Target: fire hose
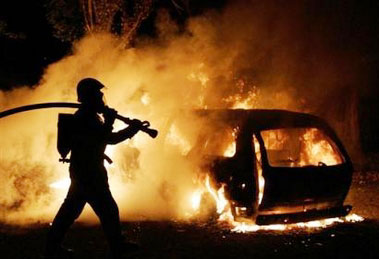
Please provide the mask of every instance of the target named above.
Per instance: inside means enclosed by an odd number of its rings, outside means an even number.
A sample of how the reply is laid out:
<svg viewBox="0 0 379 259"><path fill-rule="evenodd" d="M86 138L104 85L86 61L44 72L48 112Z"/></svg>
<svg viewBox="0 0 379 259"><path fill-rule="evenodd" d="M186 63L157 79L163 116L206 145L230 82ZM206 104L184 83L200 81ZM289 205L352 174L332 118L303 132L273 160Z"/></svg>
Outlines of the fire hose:
<svg viewBox="0 0 379 259"><path fill-rule="evenodd" d="M62 102L50 102L48 103L41 103L22 106L7 110L0 112L0 119L17 113L33 110L49 108L78 108L82 105L78 103ZM158 131L155 129L149 128L150 124L147 120L141 123L143 125L140 130L146 133L151 137L154 138L158 135ZM128 124L132 123L132 119L116 114L116 118L122 121L127 124Z"/></svg>

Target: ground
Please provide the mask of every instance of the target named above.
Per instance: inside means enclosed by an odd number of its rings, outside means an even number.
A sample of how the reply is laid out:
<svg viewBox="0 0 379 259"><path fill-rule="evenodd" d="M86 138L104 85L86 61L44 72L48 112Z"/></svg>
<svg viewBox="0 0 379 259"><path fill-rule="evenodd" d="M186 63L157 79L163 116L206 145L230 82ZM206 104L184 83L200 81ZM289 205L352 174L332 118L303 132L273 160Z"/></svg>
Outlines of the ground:
<svg viewBox="0 0 379 259"><path fill-rule="evenodd" d="M379 258L379 203L377 197L379 193L379 172L367 172L365 173L356 173L346 204L352 204L354 208L353 212L366 217L365 221L357 223L340 223L324 229L315 230L299 229L281 232L275 231L262 231L251 233L237 233L231 232L230 227L214 222L193 222L187 223L171 221L122 222L123 231L130 241L138 242L141 246L141 252L131 258L281 258L285 257L300 258ZM48 224L36 224L31 226L18 227L6 225L0 225L0 259L39 258L43 248L44 239L48 228ZM76 252L75 258L106 258L106 245L100 226L88 226L77 223L73 226L66 239L65 246L73 248Z"/></svg>

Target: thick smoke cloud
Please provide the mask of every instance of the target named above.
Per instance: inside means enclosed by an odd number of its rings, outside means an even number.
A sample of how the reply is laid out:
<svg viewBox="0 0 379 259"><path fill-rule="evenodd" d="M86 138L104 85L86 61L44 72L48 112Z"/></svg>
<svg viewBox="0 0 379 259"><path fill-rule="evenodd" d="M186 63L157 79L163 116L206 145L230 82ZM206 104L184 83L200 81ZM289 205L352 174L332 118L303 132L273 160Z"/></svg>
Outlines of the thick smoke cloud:
<svg viewBox="0 0 379 259"><path fill-rule="evenodd" d="M188 160L186 155L195 143L205 123L189 115L191 110L202 108L273 108L322 113L331 95L355 81L353 70L348 64L346 52L332 52L327 40L317 37L324 34L310 31L307 10L308 6L304 2L248 1L232 1L222 11L211 11L189 19L184 33L179 33L178 27L165 10L161 10L156 25L159 37L153 40L139 39L134 48L125 49L123 40L105 33L89 34L74 44L72 54L49 66L46 70L39 84L0 93L0 110L26 104L53 101L76 101L75 90L76 82L85 77L95 77L107 86L105 93L109 106L117 108L120 114L147 120L160 131L159 137L154 141L141 133L133 139L116 147L110 147L106 152L113 158L115 166L108 168L112 190L120 207L122 219L185 219L192 214L190 198L197 185L198 159ZM0 120L1 147L0 160L0 220L15 223L51 220L65 194L65 190L59 190L49 187L51 183L68 176L67 165L59 164L56 148L56 133L57 111L35 111ZM94 216L88 211L81 219L88 220Z"/></svg>

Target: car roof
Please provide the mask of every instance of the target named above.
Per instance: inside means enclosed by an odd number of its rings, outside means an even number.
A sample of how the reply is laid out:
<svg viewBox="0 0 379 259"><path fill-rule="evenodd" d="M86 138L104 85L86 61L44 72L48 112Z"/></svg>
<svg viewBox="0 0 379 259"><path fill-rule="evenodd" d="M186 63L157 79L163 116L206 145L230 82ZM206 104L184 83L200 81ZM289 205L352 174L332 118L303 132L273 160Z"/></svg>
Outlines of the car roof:
<svg viewBox="0 0 379 259"><path fill-rule="evenodd" d="M323 130L337 145L347 160L347 161L351 161L342 143L334 130L330 127L326 121L314 115L305 113L284 110L274 109L201 109L195 110L195 114L200 117L206 119L207 123L215 123L216 125L220 125L220 123L228 125L233 128L237 126L244 132L243 134L253 131L259 131L269 129L287 128L298 127L296 128L305 127L315 127Z"/></svg>
<svg viewBox="0 0 379 259"><path fill-rule="evenodd" d="M233 127L236 126L244 126L258 130L278 128L299 127L315 127L322 128L328 131L331 130L327 123L320 118L314 115L303 113L284 110L256 109L251 109L247 110L243 109L211 109L205 110L196 110L196 114L201 117L204 117L212 121L222 122Z"/></svg>

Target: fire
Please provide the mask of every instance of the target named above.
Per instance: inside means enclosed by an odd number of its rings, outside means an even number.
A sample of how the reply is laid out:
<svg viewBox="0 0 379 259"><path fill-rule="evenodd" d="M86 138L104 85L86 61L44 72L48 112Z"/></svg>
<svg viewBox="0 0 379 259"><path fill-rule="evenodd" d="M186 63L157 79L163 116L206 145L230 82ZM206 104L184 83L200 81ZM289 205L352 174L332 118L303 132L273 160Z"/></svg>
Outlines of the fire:
<svg viewBox="0 0 379 259"><path fill-rule="evenodd" d="M318 130L313 128L314 129L307 129L303 136L302 135L303 141L306 145L302 154L300 165L312 164L317 164L320 160L326 165L334 165L342 163L342 159L337 152L335 152L325 137L322 136Z"/></svg>
<svg viewBox="0 0 379 259"><path fill-rule="evenodd" d="M229 140L229 144L227 145L223 154L224 157L233 157L235 155L236 151L236 143L235 139L239 129L238 128L234 128L231 133L230 139Z"/></svg>
<svg viewBox="0 0 379 259"><path fill-rule="evenodd" d="M301 129L289 133L282 129L280 130L267 130L262 132L263 141L268 151L273 150L285 150L288 146L293 145L291 138L295 138L295 143L299 147L298 154L284 152L286 163L288 159L289 166L301 166L309 164L317 164L321 162L327 165L332 165L343 162L339 154L332 146L324 135L318 129ZM210 194L216 204L219 222L227 223L231 227L233 232L243 233L261 231L283 231L295 229L318 229L327 227L337 223L350 222L359 222L364 220L361 216L354 214L349 215L345 217L338 217L291 224L256 225L253 219L243 219L243 221L237 221L233 216L230 202L225 196L225 184L223 184L217 189L212 187L210 174L207 174L203 183L204 187L199 191L194 192L192 198L192 208L195 210L199 209L202 195L206 192ZM258 183L258 205L261 204L263 198L265 181L262 170L262 162L261 147L259 142L257 136L253 135L253 144L255 152ZM229 143L223 156L227 157L229 147L235 145L235 141L228 139ZM296 162L295 154L300 157L299 162Z"/></svg>
<svg viewBox="0 0 379 259"><path fill-rule="evenodd" d="M298 167L311 165L316 166L325 165L330 166L339 164L343 162L342 158L338 151L333 147L321 130L314 128L289 128L287 129L275 129L262 131L261 134L268 153L269 163L273 166Z"/></svg>
<svg viewBox="0 0 379 259"><path fill-rule="evenodd" d="M253 136L254 150L255 150L256 158L256 165L258 177L258 205L261 204L263 198L265 181L263 176L262 169L262 164L261 157L260 146L256 136Z"/></svg>
<svg viewBox="0 0 379 259"><path fill-rule="evenodd" d="M141 103L146 106L147 105L150 103L151 99L149 94L148 93L144 93L141 98Z"/></svg>
<svg viewBox="0 0 379 259"><path fill-rule="evenodd" d="M91 34L76 42L71 55L49 66L40 83L32 87L19 88L5 93L0 92L1 110L27 104L59 100L66 101L76 101L75 85L81 79L88 76L95 77L104 83L108 88L104 90L110 107L115 107L121 115L150 121L152 126L160 131L158 138L153 141L141 133L127 142L114 147L108 147L106 153L115 161L111 166L107 164L111 189L120 208L120 215L123 220L136 219L182 219L184 213L196 211L200 208L202 194L207 192L216 202L220 220L234 222L230 203L225 196L226 185L216 190L211 186L211 178L207 176L201 188L192 182L202 154L191 154L199 135L206 126L203 121L185 117L183 110L215 108L258 108L258 88L247 87L248 82L237 80L237 95L235 91L235 77L233 73L239 63L233 58L241 55L225 55L225 50L218 47L207 28L214 24L202 19L189 22L189 33L183 37L173 38L160 46L145 44L128 49L121 48L123 41L108 34ZM33 222L52 219L61 203L61 194L67 190L70 183L69 178L61 179L63 174L68 175L67 165L59 164L56 148L56 125L57 111L42 111L14 116L1 122L2 149L0 159L1 164L0 187L7 195L2 195L0 203L2 208L11 208L0 214L0 221L22 222L26 219ZM236 151L235 134L236 129L232 129L227 140L214 147L209 143L210 150L214 148L219 156L233 157ZM258 159L259 203L263 199L264 180ZM276 100L286 99L287 103L270 103L259 108L288 108L289 98L277 98ZM260 157L258 142L254 137L256 156ZM219 129L205 132L214 135L217 141ZM19 207L12 209L20 200L25 201ZM125 125L115 125L115 130L121 129ZM62 110L61 112L73 113L73 110ZM188 159L189 155L193 155L194 159ZM309 139L306 134L304 139Z"/></svg>
<svg viewBox="0 0 379 259"><path fill-rule="evenodd" d="M150 121L153 127L159 129L160 134L154 142L140 134L122 145L107 150L107 154L115 161L111 166L107 165L111 188L120 207L121 219L126 220L138 218L157 219L181 219L184 212L196 210L200 207L202 193L208 192L217 202L217 209L224 215L230 215L230 205L224 196L225 186L218 190L213 190L210 185L210 179L200 187L192 182L200 159L198 153L188 160L204 123L192 118L184 118L183 110L223 108L256 108L302 110L315 110L320 107L307 107L306 103L300 100L333 95L329 94L318 95L316 91L317 84L309 86L315 96L301 96L304 91L303 82L309 82L306 71L299 74L297 67L299 57L287 41L299 35L296 30L289 30L287 19L275 24L277 30L276 37L267 37L267 26L272 27L272 19L278 12L261 12L261 8L256 6L243 8L231 1L219 12L207 12L203 15L190 16L185 23L178 25L161 11L157 12L157 21L154 25L154 38L144 37L138 38L136 31L153 6L151 1L146 1L127 17L128 12L121 12L123 38L119 38L94 27L110 27L119 8L104 8L103 4L97 6L96 13L91 14L95 2L111 3L120 1L80 1L85 3L82 10L85 20L86 31L92 32L75 41L69 55L47 67L39 83L32 86L18 87L8 91L0 91L0 105L2 110L32 103L76 100L75 85L83 77L96 77L108 87L104 91L110 106L115 108L123 115ZM1 121L0 188L5 195L0 195L0 221L22 222L26 219L35 222L52 219L61 201L55 194L69 186L69 179L60 180L63 174L68 175L66 166L58 163L56 147L56 125L57 111L43 111L19 115ZM327 140L320 140L315 131L311 130L302 135L302 142L312 143L297 154L292 154L273 146L269 155L282 153L286 166L318 165L320 161L327 165L337 164L341 161L333 146L328 145ZM226 141L217 154L232 157L235 153L235 142ZM258 158L259 203L262 201L265 182L262 173L261 162ZM326 69L322 66L314 71L326 71L324 79L321 72L316 73L320 82L335 83L330 77L334 70ZM257 158L261 156L256 137L253 138ZM273 133L276 142L283 136ZM55 25L61 35L61 22ZM129 42L133 39L130 49L125 47ZM317 103L326 103L324 98ZM277 48L282 42L284 47Z"/></svg>
<svg viewBox="0 0 379 259"><path fill-rule="evenodd" d="M188 142L185 137L183 137L177 127L173 126L172 126L169 131L167 135L167 141L171 143L173 145L177 147L182 155L186 155L191 149L192 147L191 143Z"/></svg>
<svg viewBox="0 0 379 259"><path fill-rule="evenodd" d="M200 207L201 202L201 198L204 192L202 190L198 190L196 191L192 194L190 202L191 202L191 206L194 211L197 211Z"/></svg>
<svg viewBox="0 0 379 259"><path fill-rule="evenodd" d="M233 157L236 151L236 144L237 143L233 142L229 144L224 153L224 156L227 157Z"/></svg>
<svg viewBox="0 0 379 259"><path fill-rule="evenodd" d="M306 222L302 222L293 224L276 224L264 226L259 226L252 223L249 224L244 222L235 222L235 221L231 223L233 227L232 232L243 233L261 231L259 230L266 231L270 230L277 231L283 231L295 229L316 229L325 228L332 225L337 223L350 222L360 222L364 220L364 218L356 214L352 214L345 217L327 218L329 219L318 220Z"/></svg>
<svg viewBox="0 0 379 259"><path fill-rule="evenodd" d="M332 218L314 221L295 223L297 224L275 224L262 226L256 225L252 219L246 219L242 222L236 220L233 215L230 202L225 195L225 184L223 184L217 189L212 186L210 174L206 174L202 181L200 181L200 186L194 187L188 199L188 204L187 215L189 219L197 216L201 206L203 194L207 193L211 196L215 203L218 216L218 221L228 224L231 228L233 232L243 233L261 231L283 231L300 228L313 229L324 228L336 223L349 222L358 222L364 219L356 214L349 215L342 218ZM277 130L266 130L261 133L264 145L268 151L269 159L271 150L283 150L290 145L299 145L299 154L284 152L285 156L285 160L288 160L289 166L302 166L310 164L317 164L321 161L327 165L331 165L341 163L342 159L318 129L297 129L294 133L285 129ZM191 150L194 144L182 133L182 129L173 124L169 128L166 135L165 143L178 150L181 155L186 156ZM224 137L218 141L219 146L215 147L211 146L211 142L205 145L211 151L216 151L225 157L234 157L236 150L236 137L239 129L235 128L216 136L216 138ZM262 163L261 146L258 139L254 134L252 140L255 152L258 183L258 205L261 204L264 194L265 181L262 170ZM61 190L67 189L70 183L69 179L61 179L49 185L51 188ZM140 98L141 104L146 105L151 102L150 95L144 92ZM191 79L198 78L204 87L207 82L206 77L202 74L192 74ZM234 107L244 107L253 101L249 99L245 102L239 102L238 97ZM118 155L115 147L107 147L107 154L111 156ZM295 140L291 139L295 136L299 136ZM117 169L108 165L107 168Z"/></svg>
<svg viewBox="0 0 379 259"><path fill-rule="evenodd" d="M225 198L224 191L224 185L216 191L211 187L210 183L210 179L209 175L207 175L205 184L208 192L210 193L216 202L217 208L217 213L221 214L224 213L227 208L227 207L229 204L228 200Z"/></svg>
<svg viewBox="0 0 379 259"><path fill-rule="evenodd" d="M49 187L56 189L64 190L68 190L69 186L70 186L71 182L69 178L64 178L62 179L61 179L50 184Z"/></svg>

